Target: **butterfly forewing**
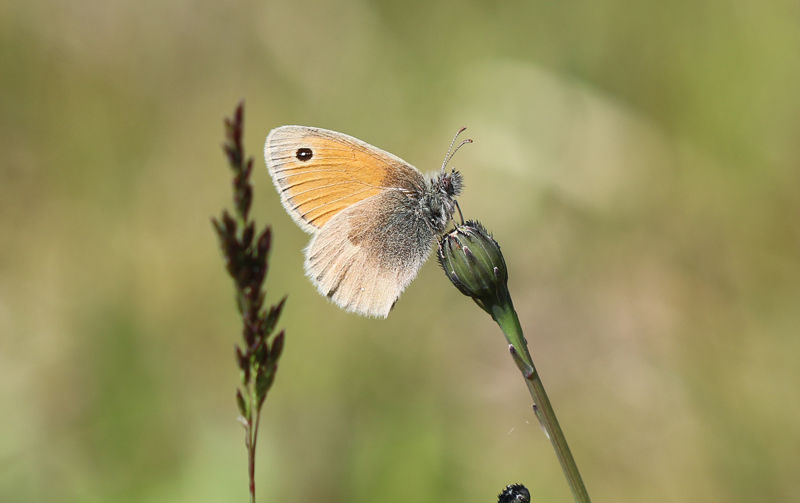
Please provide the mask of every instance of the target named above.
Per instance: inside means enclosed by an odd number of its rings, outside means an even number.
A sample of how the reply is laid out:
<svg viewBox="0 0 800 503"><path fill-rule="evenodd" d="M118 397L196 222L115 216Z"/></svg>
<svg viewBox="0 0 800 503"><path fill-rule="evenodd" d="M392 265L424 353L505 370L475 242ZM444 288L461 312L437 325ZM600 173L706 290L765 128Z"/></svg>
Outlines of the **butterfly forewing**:
<svg viewBox="0 0 800 503"><path fill-rule="evenodd" d="M265 145L265 157L268 169L280 194L282 203L295 221L306 231L315 232L343 210L361 201L379 194L388 188L396 188L408 190L421 190L424 185L424 178L417 169L395 156L347 135L323 129L298 126L282 126L271 131Z"/></svg>

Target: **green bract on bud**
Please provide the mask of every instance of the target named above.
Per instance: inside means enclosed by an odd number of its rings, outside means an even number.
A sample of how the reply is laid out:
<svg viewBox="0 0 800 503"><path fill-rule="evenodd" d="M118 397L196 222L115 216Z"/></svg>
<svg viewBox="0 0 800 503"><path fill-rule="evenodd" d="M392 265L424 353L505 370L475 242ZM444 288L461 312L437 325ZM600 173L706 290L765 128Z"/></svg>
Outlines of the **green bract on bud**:
<svg viewBox="0 0 800 503"><path fill-rule="evenodd" d="M471 297L480 307L494 317L493 306L502 306L512 303L507 288L508 273L499 245L478 221L468 221L464 224L456 225L455 229L441 238L438 248L438 256L439 262L451 282L464 294Z"/></svg>

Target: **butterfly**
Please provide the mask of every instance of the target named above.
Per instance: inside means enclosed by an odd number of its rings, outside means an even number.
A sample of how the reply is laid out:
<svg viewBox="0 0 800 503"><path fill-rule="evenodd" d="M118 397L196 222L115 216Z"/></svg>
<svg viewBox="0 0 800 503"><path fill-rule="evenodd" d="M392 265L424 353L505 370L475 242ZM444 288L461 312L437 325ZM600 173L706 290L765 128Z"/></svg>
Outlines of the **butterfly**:
<svg viewBox="0 0 800 503"><path fill-rule="evenodd" d="M448 173L444 167L458 148L472 140L465 140L453 151L452 147L462 128L454 139L440 171L425 176L414 167L396 156L346 134L319 128L289 125L273 129L267 137L264 150L266 165L286 211L301 228L313 236L305 250L305 272L320 293L345 310L371 317L386 318L403 291L415 277L428 257L435 239L443 232L458 206L456 199L463 189L462 175L454 169Z"/></svg>

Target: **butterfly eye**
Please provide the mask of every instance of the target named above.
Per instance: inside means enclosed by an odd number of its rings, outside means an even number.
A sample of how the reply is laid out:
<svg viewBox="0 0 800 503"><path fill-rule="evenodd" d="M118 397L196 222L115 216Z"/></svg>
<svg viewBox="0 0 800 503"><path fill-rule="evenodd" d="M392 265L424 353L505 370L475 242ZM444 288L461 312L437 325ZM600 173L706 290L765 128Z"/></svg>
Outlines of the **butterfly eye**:
<svg viewBox="0 0 800 503"><path fill-rule="evenodd" d="M313 153L311 149L307 148L301 148L296 151L296 158L301 161L304 162L308 161L313 157Z"/></svg>

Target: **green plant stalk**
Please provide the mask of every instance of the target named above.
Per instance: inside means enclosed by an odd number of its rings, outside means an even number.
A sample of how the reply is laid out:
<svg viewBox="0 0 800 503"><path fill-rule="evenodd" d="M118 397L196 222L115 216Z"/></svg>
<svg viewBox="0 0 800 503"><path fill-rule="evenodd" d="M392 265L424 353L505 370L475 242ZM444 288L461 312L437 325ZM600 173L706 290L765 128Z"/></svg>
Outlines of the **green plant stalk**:
<svg viewBox="0 0 800 503"><path fill-rule="evenodd" d="M250 400L250 406L251 416L247 421L251 423L246 433L247 436L246 445L248 452L248 469L250 496L250 502L255 503L255 462L256 448L261 409L257 405L254 391L249 390ZM252 411L255 410L255 423L252 422Z"/></svg>
<svg viewBox="0 0 800 503"><path fill-rule="evenodd" d="M528 349L517 314L513 306L509 295L506 302L492 305L490 313L503 332L510 346L510 350L524 378L534 402L534 410L541 425L552 444L566 477L576 503L589 503L590 499L583 482L578 469L552 407Z"/></svg>

